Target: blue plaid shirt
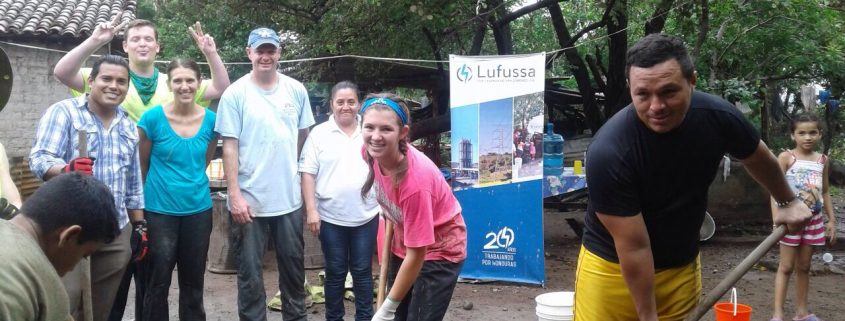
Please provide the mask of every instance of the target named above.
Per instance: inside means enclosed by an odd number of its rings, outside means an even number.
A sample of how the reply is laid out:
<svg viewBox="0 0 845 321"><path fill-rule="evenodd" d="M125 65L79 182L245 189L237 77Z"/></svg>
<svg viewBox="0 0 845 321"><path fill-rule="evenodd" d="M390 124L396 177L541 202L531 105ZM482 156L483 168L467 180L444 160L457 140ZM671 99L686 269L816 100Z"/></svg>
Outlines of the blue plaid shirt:
<svg viewBox="0 0 845 321"><path fill-rule="evenodd" d="M144 209L144 201L138 148L139 138L136 125L128 117L122 107L118 106L117 112L108 129L103 124L88 107L88 95L86 95L61 101L48 108L38 125L35 143L31 150L29 164L32 172L42 180L46 172L55 165L65 165L71 160L78 157L78 131L83 131L87 133L89 156L95 158L93 169L94 177L106 184L112 191L116 207L120 216L118 221L121 228L129 222L127 209Z"/></svg>

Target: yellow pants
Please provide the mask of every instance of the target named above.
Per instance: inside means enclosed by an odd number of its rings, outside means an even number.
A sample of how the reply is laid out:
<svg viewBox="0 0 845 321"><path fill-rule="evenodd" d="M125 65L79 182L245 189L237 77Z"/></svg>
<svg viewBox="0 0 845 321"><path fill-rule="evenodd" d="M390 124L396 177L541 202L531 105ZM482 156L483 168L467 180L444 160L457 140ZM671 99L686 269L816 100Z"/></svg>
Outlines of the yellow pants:
<svg viewBox="0 0 845 321"><path fill-rule="evenodd" d="M574 315L576 321L634 321L638 320L634 303L627 286L621 273L620 265L605 260L588 251L582 246L579 255L576 274ZM698 257L696 260L685 266L655 271L655 295L659 320L664 321L683 320L697 305L701 290L700 261Z"/></svg>

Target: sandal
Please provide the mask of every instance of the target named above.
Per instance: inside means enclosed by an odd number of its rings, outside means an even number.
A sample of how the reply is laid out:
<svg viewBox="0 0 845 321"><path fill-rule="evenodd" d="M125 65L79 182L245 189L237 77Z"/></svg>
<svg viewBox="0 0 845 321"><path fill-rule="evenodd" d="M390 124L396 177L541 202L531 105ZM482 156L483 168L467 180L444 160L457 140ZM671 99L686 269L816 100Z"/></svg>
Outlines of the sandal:
<svg viewBox="0 0 845 321"><path fill-rule="evenodd" d="M810 314L805 317L801 319L795 319L794 317L793 321L823 321L823 320L818 318L818 317L813 314Z"/></svg>

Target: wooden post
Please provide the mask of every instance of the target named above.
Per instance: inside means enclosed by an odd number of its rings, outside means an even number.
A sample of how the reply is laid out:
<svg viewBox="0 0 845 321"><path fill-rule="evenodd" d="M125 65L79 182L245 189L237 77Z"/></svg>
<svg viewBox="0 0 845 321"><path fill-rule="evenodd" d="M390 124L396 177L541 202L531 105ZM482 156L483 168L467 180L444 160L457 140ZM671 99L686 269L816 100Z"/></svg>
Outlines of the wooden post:
<svg viewBox="0 0 845 321"><path fill-rule="evenodd" d="M387 279L388 267L390 259L390 252L393 235L393 225L391 221L385 219L385 228L384 241L382 245L382 256L380 262L380 267L378 288L376 309L380 308L386 296Z"/></svg>
<svg viewBox="0 0 845 321"><path fill-rule="evenodd" d="M780 225L744 259L714 288L701 300L696 308L684 321L696 321L703 317L716 302L720 298L743 276L776 244L786 235L787 229L785 225Z"/></svg>
<svg viewBox="0 0 845 321"><path fill-rule="evenodd" d="M81 278L81 286L82 296L81 300L83 307L83 320L88 321L93 321L92 285L91 280L90 257L88 258L83 258L79 263L82 271ZM88 157L87 142L87 133L83 130L77 131L78 137L78 157Z"/></svg>

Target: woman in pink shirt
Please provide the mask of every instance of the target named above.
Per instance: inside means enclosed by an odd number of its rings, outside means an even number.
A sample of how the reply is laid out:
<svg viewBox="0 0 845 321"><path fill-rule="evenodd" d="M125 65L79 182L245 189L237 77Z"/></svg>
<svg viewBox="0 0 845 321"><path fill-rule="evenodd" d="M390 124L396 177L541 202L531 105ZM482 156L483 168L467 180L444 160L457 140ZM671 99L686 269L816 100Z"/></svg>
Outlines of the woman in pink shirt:
<svg viewBox="0 0 845 321"><path fill-rule="evenodd" d="M391 94L369 95L362 104L362 131L364 142L364 156L370 166L370 174L362 190L362 195L367 195L373 188L386 218L394 223L394 236L392 245L388 278L390 289L385 301L373 317L372 321L393 320L442 320L447 309L466 255L466 226L463 220L460 206L438 168L422 153L409 144L410 111L403 99Z"/></svg>

